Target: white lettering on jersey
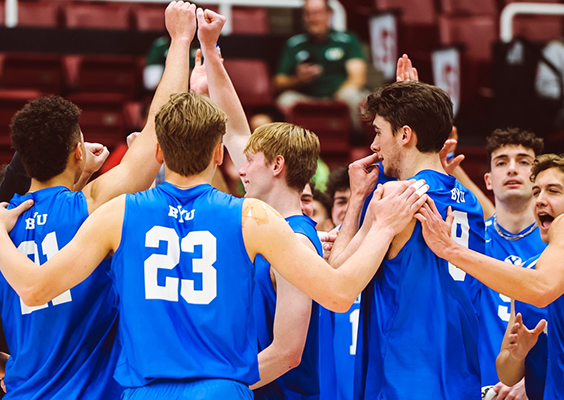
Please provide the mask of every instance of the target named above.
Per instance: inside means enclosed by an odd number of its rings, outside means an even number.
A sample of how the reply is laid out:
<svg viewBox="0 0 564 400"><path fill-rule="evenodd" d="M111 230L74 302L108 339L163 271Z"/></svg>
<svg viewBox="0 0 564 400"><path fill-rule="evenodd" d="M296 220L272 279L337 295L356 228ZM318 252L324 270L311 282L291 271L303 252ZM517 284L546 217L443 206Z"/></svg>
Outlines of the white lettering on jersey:
<svg viewBox="0 0 564 400"><path fill-rule="evenodd" d="M36 225L37 225L41 226L46 224L48 214L42 214L40 215L36 212L33 216L33 217L25 219L26 225L26 230L28 230L35 229Z"/></svg>
<svg viewBox="0 0 564 400"><path fill-rule="evenodd" d="M185 210L179 205L176 207L169 205L169 211L168 216L172 217L178 220L178 222L183 223L184 221L188 221L194 219L195 209L193 209L189 212Z"/></svg>
<svg viewBox="0 0 564 400"><path fill-rule="evenodd" d="M464 195L465 197L465 192L460 190L457 188L453 188L451 191L451 199L457 202L458 203L465 203L465 200Z"/></svg>

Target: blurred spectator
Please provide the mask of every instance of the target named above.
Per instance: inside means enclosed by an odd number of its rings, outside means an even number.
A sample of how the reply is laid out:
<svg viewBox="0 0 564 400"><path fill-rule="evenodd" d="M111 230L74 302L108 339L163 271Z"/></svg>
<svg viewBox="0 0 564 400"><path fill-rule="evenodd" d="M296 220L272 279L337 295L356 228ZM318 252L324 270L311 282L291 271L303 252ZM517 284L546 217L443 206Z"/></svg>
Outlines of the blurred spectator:
<svg viewBox="0 0 564 400"><path fill-rule="evenodd" d="M366 66L360 41L354 33L333 31L330 26L332 12L327 0L306 0L302 10L306 33L290 38L286 44L281 57L278 73L275 77L275 87L278 92L282 92L277 100L278 105L286 112L296 102L330 98L344 101L349 105L353 127L353 140L362 143L364 136L360 123L358 109L359 104L365 99L368 93L364 88L366 81Z"/></svg>

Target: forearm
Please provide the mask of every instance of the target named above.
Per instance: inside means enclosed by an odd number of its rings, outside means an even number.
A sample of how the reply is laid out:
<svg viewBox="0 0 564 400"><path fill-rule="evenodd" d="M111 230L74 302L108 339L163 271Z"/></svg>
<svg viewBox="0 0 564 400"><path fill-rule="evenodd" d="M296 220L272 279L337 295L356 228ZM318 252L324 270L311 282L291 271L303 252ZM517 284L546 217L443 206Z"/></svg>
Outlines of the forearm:
<svg viewBox="0 0 564 400"><path fill-rule="evenodd" d="M498 260L465 248L457 244L453 244L442 250L438 256L445 259L471 275L492 289L511 298L540 307L544 307L558 297L557 282L543 271L539 269L537 263L537 269L524 268Z"/></svg>
<svg viewBox="0 0 564 400"><path fill-rule="evenodd" d="M354 252L360 243L354 244L354 242L351 246L351 242L359 230L359 226L361 214L364 203L364 199L359 196L351 196L345 217L334 244L328 261L332 267L337 268Z"/></svg>
<svg viewBox="0 0 564 400"><path fill-rule="evenodd" d="M508 386L512 386L518 383L525 375L525 364L524 360L516 360L510 353L506 348L503 348L497 358L496 363L496 367L499 379L504 384Z"/></svg>
<svg viewBox="0 0 564 400"><path fill-rule="evenodd" d="M208 78L208 82L210 98L221 109L226 113L228 120L224 142L227 148L236 168L240 169L243 165L245 161L243 150L251 134L245 113L234 87L214 44L202 45L202 51L205 58L206 73Z"/></svg>
<svg viewBox="0 0 564 400"><path fill-rule="evenodd" d="M458 166L453 171L452 175L456 177L459 182L473 193L476 197L483 209L484 219L489 219L495 212L495 206L491 201L483 192L465 172L462 167Z"/></svg>
<svg viewBox="0 0 564 400"><path fill-rule="evenodd" d="M277 74L274 79L275 89L276 92L282 92L286 90L299 89L304 83L295 75L289 75Z"/></svg>
<svg viewBox="0 0 564 400"><path fill-rule="evenodd" d="M299 361L296 363L295 357L282 346L277 345L277 343L273 341L273 343L258 354L260 381L249 387L253 390L261 387L270 383L298 365L299 365Z"/></svg>

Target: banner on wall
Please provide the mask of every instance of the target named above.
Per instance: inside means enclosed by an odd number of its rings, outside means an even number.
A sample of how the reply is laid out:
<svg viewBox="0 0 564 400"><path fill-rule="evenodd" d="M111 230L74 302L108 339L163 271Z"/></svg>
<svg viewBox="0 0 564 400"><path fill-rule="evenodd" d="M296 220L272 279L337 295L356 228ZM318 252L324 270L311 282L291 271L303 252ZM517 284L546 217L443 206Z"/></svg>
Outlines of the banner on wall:
<svg viewBox="0 0 564 400"><path fill-rule="evenodd" d="M434 51L432 54L432 65L434 81L436 86L446 91L452 99L454 114L456 117L460 103L460 89L461 85L460 78L460 51L456 48L447 48Z"/></svg>
<svg viewBox="0 0 564 400"><path fill-rule="evenodd" d="M386 81L395 81L396 77L396 65L398 57L397 34L397 24L396 17L391 13L387 13L371 17L369 25L370 27L370 37L373 60L374 67L382 72Z"/></svg>

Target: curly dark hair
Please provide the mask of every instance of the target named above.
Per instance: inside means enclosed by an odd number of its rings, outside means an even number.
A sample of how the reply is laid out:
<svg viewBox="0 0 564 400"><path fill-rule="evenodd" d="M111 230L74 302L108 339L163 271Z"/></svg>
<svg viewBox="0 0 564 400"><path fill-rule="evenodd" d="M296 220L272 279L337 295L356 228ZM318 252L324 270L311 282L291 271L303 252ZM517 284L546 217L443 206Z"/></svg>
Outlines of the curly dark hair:
<svg viewBox="0 0 564 400"><path fill-rule="evenodd" d="M371 123L377 115L385 119L391 126L394 135L402 126L407 125L415 132L417 139L417 149L423 153L438 153L451 133L453 122L453 107L449 95L440 88L417 81L395 82L377 90L368 97L367 105L363 112L363 119Z"/></svg>
<svg viewBox="0 0 564 400"><path fill-rule="evenodd" d="M52 95L30 101L13 116L10 126L12 143L14 147L20 156L27 173L30 177L42 182L46 181L64 172L70 153L81 139L78 123L81 111L76 105L60 97Z"/></svg>
<svg viewBox="0 0 564 400"><path fill-rule="evenodd" d="M334 196L336 191L344 191L350 188L350 180L348 172L348 167L339 167L330 172L327 183L327 188L325 192L328 198L328 201L332 208Z"/></svg>
<svg viewBox="0 0 564 400"><path fill-rule="evenodd" d="M530 180L534 183L538 175L542 172L551 168L559 168L564 174L564 154L557 155L555 154L545 154L537 157L533 163L531 169L531 173Z"/></svg>
<svg viewBox="0 0 564 400"><path fill-rule="evenodd" d="M504 146L513 145L521 145L526 148L533 150L535 157L541 154L544 146L543 139L538 137L532 132L516 128L507 128L505 129L495 129L486 139L486 148L488 159L488 169L491 163L491 157L493 152Z"/></svg>

